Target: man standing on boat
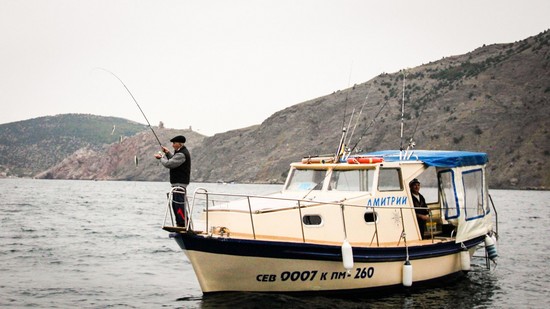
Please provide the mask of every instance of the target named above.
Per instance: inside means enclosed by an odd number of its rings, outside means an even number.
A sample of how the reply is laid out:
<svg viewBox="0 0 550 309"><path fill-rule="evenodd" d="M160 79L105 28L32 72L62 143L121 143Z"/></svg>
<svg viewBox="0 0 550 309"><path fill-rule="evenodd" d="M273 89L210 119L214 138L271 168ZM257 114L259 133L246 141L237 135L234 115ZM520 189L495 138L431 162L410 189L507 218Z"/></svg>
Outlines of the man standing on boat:
<svg viewBox="0 0 550 309"><path fill-rule="evenodd" d="M163 146L162 151L164 155L160 153L155 154L155 158L160 159L161 164L165 167L170 169L170 181L172 188L172 205L174 213L176 217L176 222L177 226L185 226L186 215L185 206L185 199L186 189L190 181L191 161L191 157L189 151L185 146L186 138L182 135L178 135L170 140L175 153L172 154L169 149Z"/></svg>
<svg viewBox="0 0 550 309"><path fill-rule="evenodd" d="M422 194L419 193L420 187L420 182L415 178L409 183L410 191L411 189L412 198L419 227L422 239L424 237L424 233L426 229L426 223L429 219L429 213L427 205L425 199Z"/></svg>

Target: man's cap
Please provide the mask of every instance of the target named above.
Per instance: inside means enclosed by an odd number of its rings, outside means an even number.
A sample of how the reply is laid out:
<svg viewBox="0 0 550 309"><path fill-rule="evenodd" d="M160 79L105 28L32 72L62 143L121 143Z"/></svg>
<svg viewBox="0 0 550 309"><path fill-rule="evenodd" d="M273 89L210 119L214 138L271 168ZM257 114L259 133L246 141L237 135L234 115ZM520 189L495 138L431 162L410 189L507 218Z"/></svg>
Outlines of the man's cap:
<svg viewBox="0 0 550 309"><path fill-rule="evenodd" d="M181 135L177 135L179 136L176 136L169 141L172 142L185 143L186 141L186 140L185 136Z"/></svg>
<svg viewBox="0 0 550 309"><path fill-rule="evenodd" d="M420 184L420 181L419 183L418 178L417 180L416 178L412 180L409 184L409 186L412 186L414 184Z"/></svg>

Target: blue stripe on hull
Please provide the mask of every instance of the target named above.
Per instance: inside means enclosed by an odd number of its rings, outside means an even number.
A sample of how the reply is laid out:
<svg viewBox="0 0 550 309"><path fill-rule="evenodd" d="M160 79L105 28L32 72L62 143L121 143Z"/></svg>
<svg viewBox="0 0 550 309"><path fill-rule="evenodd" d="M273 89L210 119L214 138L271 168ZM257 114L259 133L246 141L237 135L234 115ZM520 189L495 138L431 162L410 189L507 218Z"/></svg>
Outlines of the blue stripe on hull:
<svg viewBox="0 0 550 309"><path fill-rule="evenodd" d="M185 250L237 256L249 256L271 258L329 261L342 261L341 247L332 245L322 245L302 243L249 240L226 238L203 237L190 233L177 233L174 238L180 247ZM353 247L354 262L379 262L402 261L406 260L406 251L404 247L373 247L369 248ZM409 246L409 260L429 258L448 255L457 253L463 250L461 245L453 242L447 242L416 246ZM481 236L463 243L468 249L483 242L485 236Z"/></svg>

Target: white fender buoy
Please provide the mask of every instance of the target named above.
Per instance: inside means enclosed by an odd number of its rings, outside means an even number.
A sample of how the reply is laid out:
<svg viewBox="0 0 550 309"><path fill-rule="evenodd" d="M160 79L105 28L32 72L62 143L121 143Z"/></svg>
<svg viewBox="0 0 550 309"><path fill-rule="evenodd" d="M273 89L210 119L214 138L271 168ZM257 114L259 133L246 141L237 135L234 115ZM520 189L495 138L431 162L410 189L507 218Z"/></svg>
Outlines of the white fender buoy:
<svg viewBox="0 0 550 309"><path fill-rule="evenodd" d="M470 271L471 267L470 259L470 255L469 250L465 249L461 251L460 255L461 263L461 267L463 271Z"/></svg>
<svg viewBox="0 0 550 309"><path fill-rule="evenodd" d="M412 286L413 280L413 268L410 262L408 260L404 263L403 267L402 282L403 286L408 287Z"/></svg>
<svg viewBox="0 0 550 309"><path fill-rule="evenodd" d="M490 259L494 261L498 256L497 250L495 244L495 240L494 242L493 238L488 235L487 234L484 240L486 251L489 258Z"/></svg>
<svg viewBox="0 0 550 309"><path fill-rule="evenodd" d="M343 264L344 268L349 271L354 268L353 267L354 263L353 256L353 251L352 247L346 238L343 243L341 248L342 252Z"/></svg>

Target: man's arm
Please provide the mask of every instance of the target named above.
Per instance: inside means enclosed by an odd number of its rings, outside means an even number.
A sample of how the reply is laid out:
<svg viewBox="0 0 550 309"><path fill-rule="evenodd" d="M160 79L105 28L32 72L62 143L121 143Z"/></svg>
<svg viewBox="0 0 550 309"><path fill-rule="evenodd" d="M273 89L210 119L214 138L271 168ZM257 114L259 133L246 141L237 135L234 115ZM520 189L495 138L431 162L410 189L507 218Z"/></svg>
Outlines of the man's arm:
<svg viewBox="0 0 550 309"><path fill-rule="evenodd" d="M185 162L186 158L184 154L182 153L177 153L173 155L172 154L168 152L165 156L161 158L161 162L165 167L170 168L174 168L179 166Z"/></svg>

